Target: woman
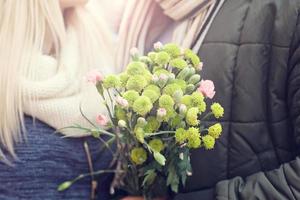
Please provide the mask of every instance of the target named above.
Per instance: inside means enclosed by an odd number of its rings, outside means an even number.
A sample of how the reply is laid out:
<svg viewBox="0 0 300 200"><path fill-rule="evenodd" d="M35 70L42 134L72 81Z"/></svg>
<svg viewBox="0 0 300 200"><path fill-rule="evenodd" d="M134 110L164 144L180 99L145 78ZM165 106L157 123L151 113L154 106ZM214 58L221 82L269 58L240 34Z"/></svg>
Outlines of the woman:
<svg viewBox="0 0 300 200"><path fill-rule="evenodd" d="M90 180L86 179L76 184L66 193L58 192L57 188L60 183L74 178L80 174L90 172L89 157L93 160L95 169L101 169L108 168L111 156L107 153L100 153L101 145L87 137L76 139L61 138L61 134L54 134L55 130L78 122L85 123L79 111L79 105L83 103L83 112L91 113L95 115L103 109L95 107L89 111L84 105L89 104L84 101L92 95L97 103L97 94L92 85L85 84L82 77L89 69L106 65L112 66L105 58L110 58L109 51L109 41L103 39L106 33L97 29L103 22L91 9L86 0L28 0L24 1L12 0L0 0L0 84L1 102L0 111L2 115L0 122L0 199L87 199L90 195ZM106 186L99 185L98 192L101 198L106 198L102 194ZM98 69L104 74L110 72L110 67ZM76 135L75 132L64 132L65 136ZM103 176L100 181L105 180L108 176ZM91 1L93 8L98 5ZM26 143L19 142L26 138ZM84 146L84 142L90 144ZM33 118L37 118L36 122Z"/></svg>
<svg viewBox="0 0 300 200"><path fill-rule="evenodd" d="M138 0L128 2L124 11L124 20L121 21L119 29L119 40L117 51L118 70L119 72L127 61L126 56L130 47L136 46L143 51L151 48L149 44L161 37L165 41L172 40L197 50L201 47L199 53L206 67L203 76L207 79L215 80L218 93L216 100L225 105L226 114L223 124L224 130L223 137L212 152L194 152L192 159L194 172L182 194L178 195L176 199L298 199L299 187L297 183L299 170L297 139L299 134L299 84L298 47L299 33L298 20L299 0L274 0L264 1L256 0L248 1L244 0L208 1L178 1L164 0L155 2ZM175 33L173 39L169 35Z"/></svg>
<svg viewBox="0 0 300 200"><path fill-rule="evenodd" d="M82 140L68 139L61 139L59 135L52 135L53 131L76 123L87 125L79 110L80 105L84 114L93 121L103 109L95 88L91 85L85 84L81 77L91 68L98 67L103 74L121 71L128 61L130 47L137 46L142 51L152 48L152 44L160 37L164 41L172 40L168 33L176 32L174 37L184 46L190 46L199 32L202 24L212 2L208 4L196 3L197 7L202 7L201 12L194 17L189 17L193 9L190 5L176 7L176 13L172 7L165 7L165 2L160 5L154 1L144 0L131 0L122 6L119 1L91 1L85 5L86 1L78 0L74 1L66 0L33 0L23 1L11 0L7 1L2 0L0 10L0 81L1 101L0 110L3 114L0 121L1 160L6 164L1 164L0 182L1 198L8 199L60 199L65 195L72 199L78 199L87 196L89 185L84 182L77 183L73 190L65 193L56 192L57 185L61 182L73 178L80 173L89 172L85 149L81 146ZM101 169L108 165L107 155L100 158L98 154L91 154L94 158L94 169ZM85 136L80 132L74 132L74 130L64 130L63 135L76 137ZM105 15L105 5L109 5L111 12ZM23 137L27 136L27 144L19 144ZM96 153L98 146L90 145L91 151ZM31 117L39 119L34 125ZM119 7L112 6L112 2L116 3ZM166 15L161 11L164 6ZM178 20L175 24L171 18ZM22 113L28 114L25 118ZM12 162L15 166L9 167ZM15 80L10 80L13 75ZM188 37L184 37L188 31Z"/></svg>

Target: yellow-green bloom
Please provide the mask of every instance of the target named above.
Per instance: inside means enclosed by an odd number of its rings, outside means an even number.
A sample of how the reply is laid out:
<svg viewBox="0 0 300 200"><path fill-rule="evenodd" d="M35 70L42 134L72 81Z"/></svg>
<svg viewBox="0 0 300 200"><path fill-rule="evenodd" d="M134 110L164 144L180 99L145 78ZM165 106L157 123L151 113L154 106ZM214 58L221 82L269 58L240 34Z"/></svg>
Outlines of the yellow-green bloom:
<svg viewBox="0 0 300 200"><path fill-rule="evenodd" d="M130 106L133 106L133 104L138 97L139 97L139 93L133 90L129 90L127 91L122 94L123 98L127 100Z"/></svg>
<svg viewBox="0 0 300 200"><path fill-rule="evenodd" d="M132 61L134 62L129 63L127 67L127 74L131 76L138 75L144 75L147 70L146 71L146 67L145 63L137 61Z"/></svg>
<svg viewBox="0 0 300 200"><path fill-rule="evenodd" d="M181 144L182 143L187 139L187 134L186 130L185 130L182 128L178 128L175 133L175 138L176 142Z"/></svg>
<svg viewBox="0 0 300 200"><path fill-rule="evenodd" d="M198 117L199 109L197 107L193 107L189 109L188 110L186 114L186 121L189 125L194 126L198 125L199 124Z"/></svg>
<svg viewBox="0 0 300 200"><path fill-rule="evenodd" d="M144 131L147 133L152 133L158 130L160 126L160 122L155 118L157 117L151 116L147 118L147 123L145 127L144 126Z"/></svg>
<svg viewBox="0 0 300 200"><path fill-rule="evenodd" d="M115 88L120 86L121 84L119 77L116 75L108 75L103 81L103 87L107 89L110 88Z"/></svg>
<svg viewBox="0 0 300 200"><path fill-rule="evenodd" d="M152 139L149 143L149 145L153 151L160 152L164 149L164 142L163 144L162 140L158 139Z"/></svg>
<svg viewBox="0 0 300 200"><path fill-rule="evenodd" d="M222 132L222 125L219 123L218 123L214 125L209 127L208 132L208 134L216 139L218 139L220 136Z"/></svg>
<svg viewBox="0 0 300 200"><path fill-rule="evenodd" d="M139 92L144 89L147 85L147 81L144 76L140 75L133 75L135 76L131 76L127 82L126 87L129 90L134 90L138 92Z"/></svg>
<svg viewBox="0 0 300 200"><path fill-rule="evenodd" d="M178 57L180 55L181 51L178 45L173 43L167 43L169 44L165 44L163 48L164 50L165 51L170 54L173 58Z"/></svg>
<svg viewBox="0 0 300 200"><path fill-rule="evenodd" d="M217 119L221 117L223 117L224 113L224 108L218 103L214 103L211 105L211 109L214 115Z"/></svg>
<svg viewBox="0 0 300 200"><path fill-rule="evenodd" d="M172 97L169 95L163 94L165 95L162 95L159 99L159 106L162 108L169 109L173 108L173 107L175 103Z"/></svg>
<svg viewBox="0 0 300 200"><path fill-rule="evenodd" d="M154 90L149 89L145 89L142 95L144 96L148 96L146 97L150 98L151 102L153 103L159 98L160 94L161 93L158 93Z"/></svg>
<svg viewBox="0 0 300 200"><path fill-rule="evenodd" d="M171 73L165 69L159 68L154 71L154 75L160 76L162 74L168 75Z"/></svg>
<svg viewBox="0 0 300 200"><path fill-rule="evenodd" d="M163 91L163 93L168 95L173 96L176 91L178 90L182 91L180 86L179 85L175 83L171 83L171 84L166 85Z"/></svg>
<svg viewBox="0 0 300 200"><path fill-rule="evenodd" d="M191 106L196 107L198 107L200 112L205 112L206 108L206 103L205 103L203 94L199 92L193 92L191 96Z"/></svg>
<svg viewBox="0 0 300 200"><path fill-rule="evenodd" d="M214 148L215 142L215 138L210 135L206 135L202 137L203 144L205 148L205 149L209 150Z"/></svg>
<svg viewBox="0 0 300 200"><path fill-rule="evenodd" d="M187 131L188 144L188 147L191 148L199 148L201 146L201 142L200 137L199 129L194 127L190 127Z"/></svg>
<svg viewBox="0 0 300 200"><path fill-rule="evenodd" d="M155 91L155 92L160 94L160 88L157 86L153 84L151 84L147 86L144 90L151 90Z"/></svg>
<svg viewBox="0 0 300 200"><path fill-rule="evenodd" d="M186 81L185 81L181 79L176 79L172 82L175 84L179 85L182 91L185 92L187 85Z"/></svg>
<svg viewBox="0 0 300 200"><path fill-rule="evenodd" d="M132 160L136 165L140 165L144 163L147 159L147 152L141 147L135 147L137 148L133 148L130 155Z"/></svg>
<svg viewBox="0 0 300 200"><path fill-rule="evenodd" d="M172 59L170 62L170 66L180 69L184 69L183 68L187 67L187 65L188 65L186 61L180 58L174 58L176 59Z"/></svg>
<svg viewBox="0 0 300 200"><path fill-rule="evenodd" d="M133 106L133 110L140 115L144 116L145 115L152 109L153 105L149 97L144 96L140 96L140 98L139 96L135 102L134 102Z"/></svg>
<svg viewBox="0 0 300 200"><path fill-rule="evenodd" d="M124 72L120 74L119 73L119 77L121 84L122 87L126 87L127 79L128 81L129 77L127 73Z"/></svg>
<svg viewBox="0 0 300 200"><path fill-rule="evenodd" d="M140 126L135 126L134 132L136 137L139 142L144 143L145 132L144 132L143 128L139 127Z"/></svg>
<svg viewBox="0 0 300 200"><path fill-rule="evenodd" d="M149 52L148 55L149 58L154 62L156 58L157 53L155 52Z"/></svg>
<svg viewBox="0 0 300 200"><path fill-rule="evenodd" d="M189 107L188 108L192 106L192 97L189 95L184 95L181 100L181 103L185 105L187 106L185 107Z"/></svg>
<svg viewBox="0 0 300 200"><path fill-rule="evenodd" d="M126 122L126 114L125 109L124 111L121 107L117 106L115 108L115 115L118 120L125 120Z"/></svg>
<svg viewBox="0 0 300 200"><path fill-rule="evenodd" d="M190 49L186 49L184 55L185 53L185 57L190 60L194 67L197 67L198 66L200 62L200 58L191 50Z"/></svg>
<svg viewBox="0 0 300 200"><path fill-rule="evenodd" d="M168 63L170 59L170 55L166 52L164 51L162 51L156 54L155 62L160 65L164 65Z"/></svg>

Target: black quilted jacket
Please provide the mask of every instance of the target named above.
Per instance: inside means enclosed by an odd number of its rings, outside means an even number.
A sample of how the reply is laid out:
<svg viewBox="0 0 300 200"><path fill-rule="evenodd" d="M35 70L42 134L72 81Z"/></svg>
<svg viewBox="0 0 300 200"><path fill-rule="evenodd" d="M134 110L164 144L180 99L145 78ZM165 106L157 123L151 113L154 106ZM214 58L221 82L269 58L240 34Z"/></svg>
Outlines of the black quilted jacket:
<svg viewBox="0 0 300 200"><path fill-rule="evenodd" d="M209 152L202 150L193 152L192 161L194 171L183 194L178 195L175 199L194 200L216 199L221 200L250 200L254 199L265 200L283 200L287 199L294 200L300 199L300 158L298 158L300 147L300 20L299 16L300 0L227 0L213 22L199 54L205 65L202 78L214 80L216 87L216 101L220 101L225 108L225 116L222 122L224 131L222 137L217 143L215 149Z"/></svg>

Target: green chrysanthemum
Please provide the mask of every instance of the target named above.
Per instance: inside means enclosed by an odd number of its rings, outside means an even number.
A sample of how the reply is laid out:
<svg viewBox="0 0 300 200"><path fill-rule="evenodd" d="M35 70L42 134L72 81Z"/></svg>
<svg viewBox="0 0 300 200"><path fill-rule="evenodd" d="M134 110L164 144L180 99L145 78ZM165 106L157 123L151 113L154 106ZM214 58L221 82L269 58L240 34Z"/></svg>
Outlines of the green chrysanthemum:
<svg viewBox="0 0 300 200"><path fill-rule="evenodd" d="M160 126L160 122L156 119L156 117L151 116L147 118L147 123L144 128L144 131L147 133L152 133L158 130Z"/></svg>
<svg viewBox="0 0 300 200"><path fill-rule="evenodd" d="M218 123L214 125L209 127L208 132L209 135L216 139L218 139L220 136L222 132L222 125L219 123Z"/></svg>
<svg viewBox="0 0 300 200"><path fill-rule="evenodd" d="M174 116L171 121L171 127L175 128L179 126L182 120L182 119L178 114Z"/></svg>
<svg viewBox="0 0 300 200"><path fill-rule="evenodd" d="M145 132L144 132L143 128L136 126L134 130L135 135L138 141L142 143L144 143Z"/></svg>
<svg viewBox="0 0 300 200"><path fill-rule="evenodd" d="M181 103L185 105L186 105L187 109L188 108L192 106L192 97L189 95L184 95L181 100Z"/></svg>
<svg viewBox="0 0 300 200"><path fill-rule="evenodd" d="M202 137L203 144L205 148L205 149L209 150L214 148L215 142L215 138L210 135L206 135Z"/></svg>
<svg viewBox="0 0 300 200"><path fill-rule="evenodd" d="M189 109L188 110L186 114L186 120L187 124L192 125L190 126L195 126L199 124L198 117L199 109L197 107L193 107Z"/></svg>
<svg viewBox="0 0 300 200"><path fill-rule="evenodd" d="M182 91L185 92L187 85L186 81L185 81L181 79L175 79L172 83L176 84L180 86Z"/></svg>
<svg viewBox="0 0 300 200"><path fill-rule="evenodd" d="M162 51L156 54L155 62L160 65L164 65L168 63L170 59L170 55L166 52L164 51Z"/></svg>
<svg viewBox="0 0 300 200"><path fill-rule="evenodd" d="M107 89L112 88L116 88L120 86L121 84L119 77L115 75L108 75L103 81L103 87Z"/></svg>
<svg viewBox="0 0 300 200"><path fill-rule="evenodd" d="M144 116L145 115L152 109L153 105L149 97L144 96L140 96L140 98L139 96L135 102L134 102L133 106L133 110L140 115Z"/></svg>
<svg viewBox="0 0 300 200"><path fill-rule="evenodd" d="M127 66L127 74L131 76L136 75L144 75L147 70L146 69L146 65L142 62L136 61L134 61L130 63Z"/></svg>
<svg viewBox="0 0 300 200"><path fill-rule="evenodd" d="M190 49L186 49L185 52L185 57L190 60L194 67L197 67L198 66L200 62L200 58L191 50Z"/></svg>
<svg viewBox="0 0 300 200"><path fill-rule="evenodd" d="M206 111L206 106L207 108L206 103L205 101L202 101L198 107L200 112L202 112L202 113Z"/></svg>
<svg viewBox="0 0 300 200"><path fill-rule="evenodd" d="M151 84L147 86L144 90L151 90L155 91L155 92L160 94L160 88L157 86L153 84Z"/></svg>
<svg viewBox="0 0 300 200"><path fill-rule="evenodd" d="M168 95L173 96L176 91L178 90L182 91L180 86L179 85L175 83L171 83L171 84L166 85L163 91L163 93Z"/></svg>
<svg viewBox="0 0 300 200"><path fill-rule="evenodd" d="M115 109L115 115L118 120L125 120L126 122L126 114L125 110L124 110L118 106L116 106Z"/></svg>
<svg viewBox="0 0 300 200"><path fill-rule="evenodd" d="M170 72L165 69L159 68L158 68L154 71L154 75L157 75L158 76L162 74L168 75L172 74Z"/></svg>
<svg viewBox="0 0 300 200"><path fill-rule="evenodd" d="M173 57L174 58L179 56L181 52L181 51L178 45L177 45L173 43L169 43L163 46L165 47L163 47L164 51L165 51L171 55L171 57Z"/></svg>
<svg viewBox="0 0 300 200"><path fill-rule="evenodd" d="M144 149L140 147L139 148L135 147L137 148L133 148L131 152L130 156L132 160L136 165L140 165L144 163L147 159L147 153Z"/></svg>
<svg viewBox="0 0 300 200"><path fill-rule="evenodd" d="M138 92L139 92L144 89L147 85L147 80L141 75L134 75L129 78L127 82L126 87L129 90L134 90Z"/></svg>
<svg viewBox="0 0 300 200"><path fill-rule="evenodd" d="M150 98L151 102L153 103L159 98L160 94L161 93L157 93L156 91L149 89L146 90L145 89L142 95L144 96L148 96L146 97Z"/></svg>
<svg viewBox="0 0 300 200"><path fill-rule="evenodd" d="M206 103L205 103L203 94L199 92L193 92L191 96L191 105L194 107L198 107L200 112L205 112L206 108Z"/></svg>
<svg viewBox="0 0 300 200"><path fill-rule="evenodd" d="M157 54L156 52L150 52L149 51L148 56L152 61L153 63L155 61Z"/></svg>
<svg viewBox="0 0 300 200"><path fill-rule="evenodd" d="M172 59L170 62L170 66L180 69L184 69L183 68L187 67L187 65L188 65L186 61L180 58L174 58L176 59Z"/></svg>
<svg viewBox="0 0 300 200"><path fill-rule="evenodd" d="M162 140L158 139L152 139L149 143L149 145L153 151L160 152L164 149L164 142L163 144Z"/></svg>
<svg viewBox="0 0 300 200"><path fill-rule="evenodd" d="M184 142L185 142L185 141L187 138L187 131L182 128L180 128L176 130L175 134L175 138L176 142L180 144Z"/></svg>
<svg viewBox="0 0 300 200"><path fill-rule="evenodd" d="M163 94L165 95L162 95L159 99L159 106L162 108L164 108L168 110L168 109L172 109L175 103L172 97L169 95Z"/></svg>
<svg viewBox="0 0 300 200"><path fill-rule="evenodd" d="M133 90L130 90L126 91L126 92L122 94L123 98L124 98L128 101L129 105L129 106L133 106L133 104L138 97L139 97L139 93Z"/></svg>
<svg viewBox="0 0 300 200"><path fill-rule="evenodd" d="M127 81L129 78L128 74L123 72L124 73L119 74L119 77L121 84L122 87L126 87Z"/></svg>
<svg viewBox="0 0 300 200"><path fill-rule="evenodd" d="M215 117L215 118L219 119L217 118L223 117L224 113L224 108L218 103L214 103L211 105L211 109Z"/></svg>
<svg viewBox="0 0 300 200"><path fill-rule="evenodd" d="M192 127L187 130L188 143L188 147L191 148L199 148L201 146L201 142L200 137L199 129L194 127Z"/></svg>

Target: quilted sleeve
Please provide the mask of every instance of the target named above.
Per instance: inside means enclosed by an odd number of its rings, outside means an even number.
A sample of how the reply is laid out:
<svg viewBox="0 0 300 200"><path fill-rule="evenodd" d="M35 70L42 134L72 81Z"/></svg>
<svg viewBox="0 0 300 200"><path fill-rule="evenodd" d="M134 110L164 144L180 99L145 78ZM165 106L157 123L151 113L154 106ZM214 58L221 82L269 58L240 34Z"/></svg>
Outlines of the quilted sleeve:
<svg viewBox="0 0 300 200"><path fill-rule="evenodd" d="M262 200L279 199L284 199L295 200L300 199L300 157L297 157L296 159L288 163L283 164L277 169L272 171L256 173L246 178L236 177L230 180L225 180L218 183L216 187L216 199L221 200L247 200L258 199ZM299 146L300 151L300 25L298 22L293 42L291 46L291 50L288 69L289 70L289 74L287 82L287 93L289 112L292 123L296 141Z"/></svg>

